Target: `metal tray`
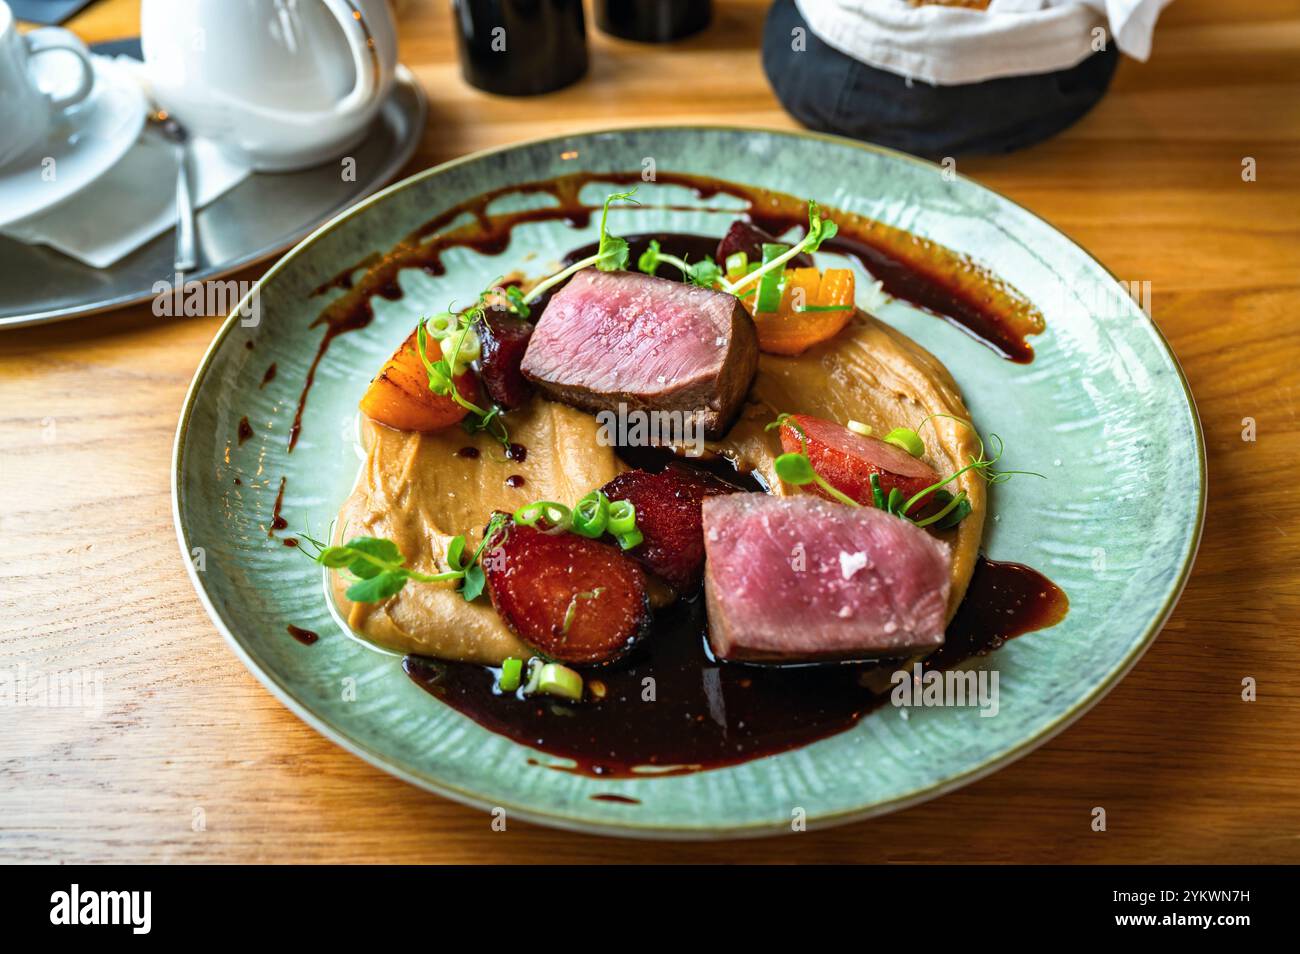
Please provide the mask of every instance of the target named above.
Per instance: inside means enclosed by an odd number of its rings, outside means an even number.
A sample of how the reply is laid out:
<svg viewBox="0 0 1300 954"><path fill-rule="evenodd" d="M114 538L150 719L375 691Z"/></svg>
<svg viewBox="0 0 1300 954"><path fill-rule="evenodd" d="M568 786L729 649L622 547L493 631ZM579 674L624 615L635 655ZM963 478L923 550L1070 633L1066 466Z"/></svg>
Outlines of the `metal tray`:
<svg viewBox="0 0 1300 954"><path fill-rule="evenodd" d="M343 181L336 162L297 172L275 174L255 173L197 213L202 268L185 276L186 282L214 279L277 254L347 207L392 180L414 153L424 131L427 108L424 94L410 71L399 65L393 90L363 143L355 149L357 180ZM156 282L174 283L174 232L169 230L107 269L95 269L50 248L33 246L0 235L0 329L44 323L90 314L151 300Z"/></svg>

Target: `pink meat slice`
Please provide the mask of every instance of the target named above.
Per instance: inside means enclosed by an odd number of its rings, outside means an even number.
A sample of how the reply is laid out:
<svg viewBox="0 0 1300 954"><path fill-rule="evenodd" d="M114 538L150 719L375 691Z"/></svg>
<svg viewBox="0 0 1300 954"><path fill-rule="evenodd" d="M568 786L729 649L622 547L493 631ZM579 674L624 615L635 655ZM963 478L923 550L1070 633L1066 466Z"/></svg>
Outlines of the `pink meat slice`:
<svg viewBox="0 0 1300 954"><path fill-rule="evenodd" d="M870 507L854 508L809 496L777 497L764 494L737 494L706 499L702 505L706 556L705 589L710 644L716 657L727 660L798 662L903 655L943 645L950 580L950 547L904 519Z"/></svg>
<svg viewBox="0 0 1300 954"><path fill-rule="evenodd" d="M586 269L578 273L550 300L531 337L522 364L523 373L550 397L588 411L615 410L621 402L630 409L699 412L703 417L706 434L719 437L739 410L758 366L757 336L751 319L736 296L635 272Z"/></svg>

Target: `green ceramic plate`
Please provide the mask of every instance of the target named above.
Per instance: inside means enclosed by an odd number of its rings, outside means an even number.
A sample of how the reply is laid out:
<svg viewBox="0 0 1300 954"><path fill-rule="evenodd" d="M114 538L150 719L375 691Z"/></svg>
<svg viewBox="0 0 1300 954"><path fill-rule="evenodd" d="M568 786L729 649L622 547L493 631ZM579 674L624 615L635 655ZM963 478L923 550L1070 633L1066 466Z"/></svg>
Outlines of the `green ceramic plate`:
<svg viewBox="0 0 1300 954"><path fill-rule="evenodd" d="M519 145L457 160L399 183L339 216L286 255L260 282L260 323L246 328L236 314L220 330L196 375L180 418L174 460L174 508L179 540L201 600L236 654L286 705L326 736L390 773L450 798L548 825L644 837L717 837L787 832L798 809L813 828L884 813L957 788L1020 757L1080 716L1121 678L1153 640L1184 585L1198 544L1204 504L1204 457L1198 417L1180 368L1155 326L1101 264L1042 220L983 187L898 153L824 136L727 128L645 128L586 134ZM359 465L351 448L356 405L369 377L423 311L452 299L466 300L503 273L526 264L532 272L596 234L553 221L520 226L505 254L489 258L461 248L446 255L447 276L402 272L403 299L376 299L373 325L336 339L317 371L296 450L285 451L295 404L321 337L314 289L370 252L382 251L447 207L495 188L570 172L640 170L649 157L663 170L704 174L801 195L898 225L975 257L1028 296L1045 312L1048 331L1033 340L1037 360L1025 366L1005 361L960 330L899 302L880 314L940 357L954 373L981 428L1011 438L1006 466L1043 471L1050 481L1016 480L994 489L984 548L991 558L1027 562L1065 589L1072 607L1063 624L1016 639L977 663L1000 673L1000 713L982 719L977 708L881 709L850 730L794 751L732 767L673 777L601 780L529 764L536 752L489 732L426 694L403 675L397 658L350 638L332 620L317 569L265 532L284 477L283 512L294 526L324 527L349 489ZM646 183L637 197L664 209L630 211L614 230L721 233L732 217L680 187ZM323 634L309 647L287 635L289 623ZM499 199L497 211L543 200L534 195ZM245 415L255 434L241 445L235 436ZM634 797L637 805L591 798L610 793ZM596 183L583 197L598 205L606 189ZM260 386L272 361L279 373Z"/></svg>

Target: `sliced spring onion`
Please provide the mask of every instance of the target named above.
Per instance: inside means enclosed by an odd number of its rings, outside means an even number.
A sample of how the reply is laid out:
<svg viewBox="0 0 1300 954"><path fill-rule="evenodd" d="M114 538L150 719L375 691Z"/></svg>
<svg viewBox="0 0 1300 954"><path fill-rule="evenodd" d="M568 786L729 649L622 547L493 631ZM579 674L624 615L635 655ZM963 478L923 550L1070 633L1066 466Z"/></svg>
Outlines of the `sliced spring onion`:
<svg viewBox="0 0 1300 954"><path fill-rule="evenodd" d="M460 342L457 354L457 361L458 367L463 364L467 365L481 356L481 340L478 333L471 327L465 334L464 339Z"/></svg>
<svg viewBox="0 0 1300 954"><path fill-rule="evenodd" d="M605 531L609 521L610 505L608 497L597 489L591 492L578 501L573 510L570 529L576 534L594 539L600 537Z"/></svg>
<svg viewBox="0 0 1300 954"><path fill-rule="evenodd" d="M642 533L639 529L634 529L625 533L616 535L617 542L619 543L621 549L626 550L636 546L643 542L644 538Z"/></svg>
<svg viewBox="0 0 1300 954"><path fill-rule="evenodd" d="M555 533L562 532L570 528L572 521L572 514L568 507L554 501L538 501L524 506L514 512L513 519L516 524L535 528L547 533ZM538 526L543 522L547 526Z"/></svg>
<svg viewBox="0 0 1300 954"><path fill-rule="evenodd" d="M925 446L915 431L908 428L895 428L886 435L884 440L901 448L914 457L919 458L925 454Z"/></svg>
<svg viewBox="0 0 1300 954"><path fill-rule="evenodd" d="M610 533L619 536L637 531L635 505L629 500L617 500L611 502L609 507L607 528Z"/></svg>
<svg viewBox="0 0 1300 954"><path fill-rule="evenodd" d="M598 586L593 590L574 594L567 606L561 629L561 633L568 633L575 617L579 601L598 599L605 590L604 586Z"/></svg>
<svg viewBox="0 0 1300 954"><path fill-rule="evenodd" d="M762 313L775 313L780 310L781 298L781 288L784 269L777 267L763 274L760 281L755 311ZM790 245L777 243L763 243L762 248L762 264L767 265L781 255L790 250Z"/></svg>
<svg viewBox="0 0 1300 954"><path fill-rule="evenodd" d="M801 486L814 482L816 475L810 460L806 455L800 452L790 452L778 456L774 462L774 469L781 480L796 486Z"/></svg>
<svg viewBox="0 0 1300 954"><path fill-rule="evenodd" d="M535 693L538 689L540 681L540 677L544 662L540 657L531 657L527 663L527 679L522 691L525 696L529 696Z"/></svg>
<svg viewBox="0 0 1300 954"><path fill-rule="evenodd" d="M874 430L871 426L852 419L846 422L846 427L853 432L863 436L872 436Z"/></svg>
<svg viewBox="0 0 1300 954"><path fill-rule="evenodd" d="M499 687L502 692L513 693L520 687L522 679L523 662L519 658L509 657L503 661L499 683Z"/></svg>
<svg viewBox="0 0 1300 954"><path fill-rule="evenodd" d="M444 311L426 319L425 325L428 335L434 339L441 340L457 329L458 318L449 311Z"/></svg>
<svg viewBox="0 0 1300 954"><path fill-rule="evenodd" d="M725 260L724 265L726 274L746 273L748 269L748 257L745 251L740 251L728 256Z"/></svg>
<svg viewBox="0 0 1300 954"><path fill-rule="evenodd" d="M583 694L583 678L577 671L558 663L546 663L540 667L536 691L572 701L581 701Z"/></svg>

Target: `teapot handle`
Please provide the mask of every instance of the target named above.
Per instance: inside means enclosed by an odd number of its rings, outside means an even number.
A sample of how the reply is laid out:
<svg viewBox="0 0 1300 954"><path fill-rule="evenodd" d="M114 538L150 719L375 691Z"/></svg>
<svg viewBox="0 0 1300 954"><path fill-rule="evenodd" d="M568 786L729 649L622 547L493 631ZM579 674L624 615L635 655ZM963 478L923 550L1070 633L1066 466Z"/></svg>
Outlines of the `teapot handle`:
<svg viewBox="0 0 1300 954"><path fill-rule="evenodd" d="M338 22L350 49L356 79L353 87L333 106L324 111L309 112L293 111L254 106L250 107L262 115L295 127L312 126L324 120L345 120L365 110L373 101L380 86L381 64L371 33L354 0L322 0L323 4Z"/></svg>
<svg viewBox="0 0 1300 954"><path fill-rule="evenodd" d="M351 51L356 81L352 90L347 93L334 108L334 115L347 115L364 110L373 100L379 87L381 68L373 37L363 18L359 8L350 0L324 0L325 5L339 23Z"/></svg>

